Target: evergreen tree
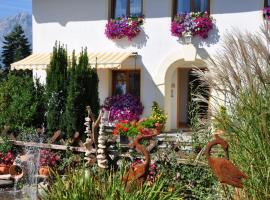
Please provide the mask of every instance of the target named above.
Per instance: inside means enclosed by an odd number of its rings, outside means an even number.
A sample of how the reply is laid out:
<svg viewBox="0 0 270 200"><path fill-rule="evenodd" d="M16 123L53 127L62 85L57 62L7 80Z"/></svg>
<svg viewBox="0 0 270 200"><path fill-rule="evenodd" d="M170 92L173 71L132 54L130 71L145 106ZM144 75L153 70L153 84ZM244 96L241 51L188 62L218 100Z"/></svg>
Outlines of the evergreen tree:
<svg viewBox="0 0 270 200"><path fill-rule="evenodd" d="M96 68L89 67L88 60L87 49L81 52L78 65L76 65L76 58L73 52L72 64L69 71L70 73L70 77L68 90L68 94L66 108L66 126L67 132L69 136L73 135L77 131L83 133L85 128L84 126L84 122L86 107L88 105L90 105L93 111L97 116L99 108L98 87L98 77L97 73Z"/></svg>
<svg viewBox="0 0 270 200"><path fill-rule="evenodd" d="M24 58L31 54L30 44L29 43L27 39L21 26L20 25L16 25L11 33L5 36L4 36L2 56L1 55L2 59L1 59L4 65L4 69L7 71L9 71L11 62L12 63L15 62Z"/></svg>
<svg viewBox="0 0 270 200"><path fill-rule="evenodd" d="M47 70L46 87L47 96L48 100L47 125L48 131L51 133L57 130L62 128L63 119L63 115L65 110L65 106L67 90L67 64L68 66L67 50L63 46L56 44L53 50L53 54L51 59L50 64Z"/></svg>

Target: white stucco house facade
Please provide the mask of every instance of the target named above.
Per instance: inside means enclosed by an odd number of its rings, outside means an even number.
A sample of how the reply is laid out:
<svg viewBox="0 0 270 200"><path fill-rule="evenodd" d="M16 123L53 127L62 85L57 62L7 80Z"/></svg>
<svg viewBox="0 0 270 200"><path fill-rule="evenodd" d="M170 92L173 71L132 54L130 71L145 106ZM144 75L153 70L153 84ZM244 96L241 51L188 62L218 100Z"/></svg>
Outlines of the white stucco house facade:
<svg viewBox="0 0 270 200"><path fill-rule="evenodd" d="M168 117L167 128L169 130L180 128L183 124L187 123L188 95L189 71L196 65L207 69L206 60L219 50L225 34L229 31L236 28L241 30L254 32L258 31L263 22L262 10L268 1L262 0L141 0L71 0L32 0L33 36L33 54L46 54L51 52L56 41L66 44L70 52L74 49L79 52L82 47L87 47L89 53L93 52L99 55L101 51L109 54L115 52L125 53L132 52L116 68L110 67L98 67L99 83L99 91L101 103L107 97L113 95L114 89L114 77L119 72L126 77L125 81L133 81L139 92L140 98L145 108L144 115L149 115L151 107L153 101L157 101L164 109ZM193 11L194 4L205 5L200 7L203 12L206 7L215 21L215 26L210 32L208 38L204 40L196 37L192 39L192 44L186 44L171 35L170 26L175 11ZM127 39L109 40L104 33L106 24L109 18L113 17L111 12L126 14L126 8L130 12L138 12L144 16L143 30L137 37L130 41ZM35 76L40 77L41 81L46 81L46 68L37 66L45 63L28 63L32 69ZM128 71L137 73L137 77L132 79ZM116 6L129 4L129 8Z"/></svg>

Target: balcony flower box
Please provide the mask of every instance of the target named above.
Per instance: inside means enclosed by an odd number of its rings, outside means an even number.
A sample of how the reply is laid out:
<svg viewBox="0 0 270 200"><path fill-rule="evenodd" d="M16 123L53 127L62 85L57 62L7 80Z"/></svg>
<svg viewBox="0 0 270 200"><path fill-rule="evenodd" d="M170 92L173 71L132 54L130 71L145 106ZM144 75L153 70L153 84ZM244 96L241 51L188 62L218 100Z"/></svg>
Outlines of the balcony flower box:
<svg viewBox="0 0 270 200"><path fill-rule="evenodd" d="M118 39L127 38L131 41L133 39L137 36L138 36L142 29L142 26L144 22L144 19L141 17L120 17L122 18L113 19L109 19L106 25L105 34L109 39Z"/></svg>
<svg viewBox="0 0 270 200"><path fill-rule="evenodd" d="M192 13L180 14L176 15L172 21L171 24L171 31L172 35L179 38L192 35L194 38L194 36L198 36L203 39L207 39L209 31L213 29L213 18L209 16L210 15L206 12L190 12Z"/></svg>
<svg viewBox="0 0 270 200"><path fill-rule="evenodd" d="M270 21L270 7L265 7L263 10L263 14L264 18L268 21Z"/></svg>

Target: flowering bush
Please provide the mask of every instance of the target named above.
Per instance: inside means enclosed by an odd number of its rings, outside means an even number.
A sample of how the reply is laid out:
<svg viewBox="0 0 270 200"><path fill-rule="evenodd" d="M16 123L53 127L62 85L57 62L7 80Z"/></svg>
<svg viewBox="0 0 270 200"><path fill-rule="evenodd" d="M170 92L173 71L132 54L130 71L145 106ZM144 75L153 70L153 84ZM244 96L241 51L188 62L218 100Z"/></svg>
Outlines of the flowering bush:
<svg viewBox="0 0 270 200"><path fill-rule="evenodd" d="M141 31L141 26L143 25L144 19L140 17L119 17L121 18L113 19L109 19L106 25L105 33L108 39L121 39L125 37L126 37L130 40L131 40L137 36Z"/></svg>
<svg viewBox="0 0 270 200"><path fill-rule="evenodd" d="M270 7L265 7L263 10L263 15L266 20L270 21Z"/></svg>
<svg viewBox="0 0 270 200"><path fill-rule="evenodd" d="M199 36L204 39L208 37L208 33L212 28L213 30L213 20L209 15L207 12L191 12L191 13L176 15L173 20L171 24L171 31L172 35L177 37L181 37L186 34L189 34L193 36Z"/></svg>
<svg viewBox="0 0 270 200"><path fill-rule="evenodd" d="M164 113L164 112L160 107L157 102L154 101L151 109L152 110L150 118L151 118L157 123L161 124L161 126L164 126L166 122L167 118L167 117Z"/></svg>
<svg viewBox="0 0 270 200"><path fill-rule="evenodd" d="M0 152L0 164L11 165L12 165L15 159L15 157L13 153L11 152L5 153L7 154Z"/></svg>
<svg viewBox="0 0 270 200"><path fill-rule="evenodd" d="M58 163L60 160L60 156L48 150L40 150L40 163L39 161L40 166L42 166L55 167Z"/></svg>
<svg viewBox="0 0 270 200"><path fill-rule="evenodd" d="M138 135L139 133L137 123L134 121L130 122L126 120L125 120L121 122L116 124L116 126L114 130L113 129L113 134L116 135L122 135L130 137L132 137L132 138Z"/></svg>
<svg viewBox="0 0 270 200"><path fill-rule="evenodd" d="M109 119L111 121L121 121L125 120L132 121L138 121L140 116L141 115L143 111L143 107L141 103L139 98L129 94L125 95L120 95L106 98L105 102L104 103L103 108L110 112Z"/></svg>

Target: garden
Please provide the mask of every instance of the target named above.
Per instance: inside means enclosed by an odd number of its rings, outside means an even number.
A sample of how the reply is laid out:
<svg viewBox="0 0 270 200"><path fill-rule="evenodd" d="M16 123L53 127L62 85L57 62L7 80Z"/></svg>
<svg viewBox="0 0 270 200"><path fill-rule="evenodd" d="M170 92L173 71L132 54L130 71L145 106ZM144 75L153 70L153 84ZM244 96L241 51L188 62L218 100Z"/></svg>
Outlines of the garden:
<svg viewBox="0 0 270 200"><path fill-rule="evenodd" d="M12 71L0 84L0 125L1 129L0 152L0 194L3 199L44 199L53 200L66 199L70 200L81 199L222 199L232 199L263 200L270 199L270 115L269 111L270 101L270 69L269 51L270 33L268 29L262 28L261 36L236 32L227 35L221 51L208 63L209 71L193 70L214 92L211 92L211 111L207 119L201 119L199 102L206 101L194 91L189 115L191 116L191 139L185 143L180 130L175 138L165 131L167 117L162 108L157 102L153 102L150 115L142 118L144 108L139 98L130 94L108 97L104 102L100 102L98 96L98 83L97 66L89 66L87 49L82 50L78 57L75 52L69 57L65 47L59 44L55 45L47 72L46 86L41 85L38 80L33 80L31 73ZM171 24L176 36L183 35L177 24ZM201 17L207 23L212 21L206 15ZM207 34L196 32L194 34L206 38ZM174 22L180 22L183 16L178 16ZM226 101L220 101L221 95ZM191 16L184 16L187 20Z"/></svg>

